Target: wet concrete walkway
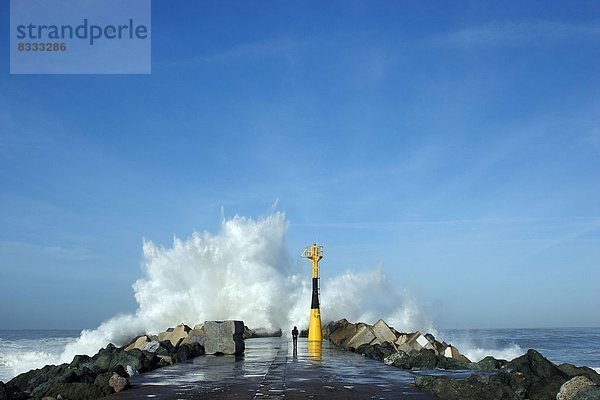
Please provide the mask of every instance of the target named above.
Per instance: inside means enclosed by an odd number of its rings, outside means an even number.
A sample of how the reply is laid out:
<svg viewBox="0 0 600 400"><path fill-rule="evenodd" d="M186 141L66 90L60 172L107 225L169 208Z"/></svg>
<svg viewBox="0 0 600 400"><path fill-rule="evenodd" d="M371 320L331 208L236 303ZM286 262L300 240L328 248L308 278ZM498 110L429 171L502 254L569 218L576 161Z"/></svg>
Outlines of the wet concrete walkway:
<svg viewBox="0 0 600 400"><path fill-rule="evenodd" d="M243 357L227 356L201 356L190 362L182 363L160 369L132 378L132 389L109 397L115 400L138 399L304 399L409 399L434 400L434 396L420 391L412 385L413 377L410 373L350 352L338 350L328 342L323 342L320 356L311 354L309 358L307 342L300 339L297 353L293 352L292 342L285 339L275 338L246 340L246 352Z"/></svg>

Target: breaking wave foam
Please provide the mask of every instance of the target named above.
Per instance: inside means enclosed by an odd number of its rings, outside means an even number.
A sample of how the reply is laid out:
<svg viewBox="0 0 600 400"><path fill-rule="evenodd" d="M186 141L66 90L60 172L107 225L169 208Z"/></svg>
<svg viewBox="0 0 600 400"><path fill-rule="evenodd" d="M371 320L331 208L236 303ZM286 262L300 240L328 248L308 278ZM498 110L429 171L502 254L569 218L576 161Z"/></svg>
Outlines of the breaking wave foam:
<svg viewBox="0 0 600 400"><path fill-rule="evenodd" d="M60 352L56 353L37 351L23 351L25 352L4 353L0 359L0 378L6 379L5 374L10 378L24 372L38 368L41 366L54 363L60 355Z"/></svg>
<svg viewBox="0 0 600 400"><path fill-rule="evenodd" d="M69 337L55 337L57 338L34 339L6 340L0 339L0 381L5 381L21 373L49 364L55 363L60 357L66 346L75 340L75 338Z"/></svg>
<svg viewBox="0 0 600 400"><path fill-rule="evenodd" d="M208 320L239 319L249 327L273 330L281 328L285 331L291 326L307 327L310 301L310 281L307 277L307 268L295 266L285 246L285 238L288 224L283 213L277 212L256 220L239 216L222 220L220 233L194 233L187 241L175 238L172 247L165 248L148 241L143 242L144 276L133 284L138 307L136 314L117 316L103 323L96 330L85 330L75 342L68 344L57 361L70 362L75 354L93 354L110 342L118 346L125 344L134 337L146 333L156 333L182 322L192 324ZM373 323L381 317L400 330L431 329L431 322L424 319L417 304L407 292L400 292L395 289L388 276L382 269L366 272L347 271L338 276L322 280L322 310L323 322L344 317L350 320Z"/></svg>
<svg viewBox="0 0 600 400"><path fill-rule="evenodd" d="M463 346L457 345L462 354L463 354L473 362L477 362L481 360L487 356L492 356L497 359L501 359L509 361L524 354L525 352L521 347L516 344L513 344L507 347L499 349L489 349L477 347L471 347L468 345Z"/></svg>

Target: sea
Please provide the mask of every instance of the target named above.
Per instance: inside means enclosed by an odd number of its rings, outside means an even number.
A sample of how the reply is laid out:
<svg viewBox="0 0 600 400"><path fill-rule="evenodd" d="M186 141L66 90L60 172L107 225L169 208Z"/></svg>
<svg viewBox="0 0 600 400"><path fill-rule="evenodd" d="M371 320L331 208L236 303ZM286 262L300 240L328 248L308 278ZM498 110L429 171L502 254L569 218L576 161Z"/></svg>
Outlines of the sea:
<svg viewBox="0 0 600 400"><path fill-rule="evenodd" d="M555 364L568 363L580 366L588 366L600 372L600 328L545 328L541 329L470 329L440 330L435 333L436 339L453 345L474 362L488 355L509 360L525 353L527 349L534 348ZM6 382L20 373L49 364L57 363L66 345L77 340L81 331L75 330L0 330L0 381Z"/></svg>

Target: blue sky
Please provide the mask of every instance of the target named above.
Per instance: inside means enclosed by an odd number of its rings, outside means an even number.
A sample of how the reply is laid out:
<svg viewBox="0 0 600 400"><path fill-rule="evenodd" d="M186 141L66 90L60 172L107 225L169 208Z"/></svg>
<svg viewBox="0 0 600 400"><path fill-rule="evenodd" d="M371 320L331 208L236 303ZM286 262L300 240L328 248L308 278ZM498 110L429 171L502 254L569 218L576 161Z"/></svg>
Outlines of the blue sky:
<svg viewBox="0 0 600 400"><path fill-rule="evenodd" d="M169 246L174 235L186 238L195 230L218 231L221 212L257 217L265 214L276 200L291 222L287 244L293 255L316 238L326 246L325 276L349 269L385 268L399 288L409 288L441 327L499 327L600 326L600 128L600 2L434 2L366 1L322 2L154 1L152 5L152 75L10 75L8 55L9 2L1 2L0 45L4 60L0 77L0 328L91 328L113 315L135 310L131 285L140 275L142 237Z"/></svg>

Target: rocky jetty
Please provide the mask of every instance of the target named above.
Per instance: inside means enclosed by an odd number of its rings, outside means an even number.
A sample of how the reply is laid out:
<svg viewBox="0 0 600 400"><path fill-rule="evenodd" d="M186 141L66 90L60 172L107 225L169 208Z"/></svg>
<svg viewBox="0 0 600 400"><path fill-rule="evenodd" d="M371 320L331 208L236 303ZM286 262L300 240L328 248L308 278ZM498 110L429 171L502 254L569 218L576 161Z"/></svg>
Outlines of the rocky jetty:
<svg viewBox="0 0 600 400"><path fill-rule="evenodd" d="M485 367L493 375L474 373L464 380L454 380L442 377L424 376L416 377L415 385L436 395L442 400L457 399L489 399L572 400L600 399L600 376L594 371L585 367L578 367L568 364L557 366L545 358L537 351L530 349L527 353L509 362L501 360L499 368L490 368L489 358ZM474 367L483 367L477 363Z"/></svg>
<svg viewBox="0 0 600 400"><path fill-rule="evenodd" d="M436 368L451 369L469 369L470 361L453 346L444 342L437 341L433 335L419 332L406 333L397 331L381 320L373 325L362 323L351 323L343 319L329 324L323 328L323 336L328 339L335 345L346 350L352 351L403 369L432 369Z"/></svg>
<svg viewBox="0 0 600 400"><path fill-rule="evenodd" d="M590 368L567 364L555 365L535 350L530 350L525 354L511 361L499 360L489 356L477 362L471 362L452 345L437 341L433 335L418 332L408 333L398 332L381 320L373 325L361 323L351 323L343 319L324 326L323 335L340 348L358 353L396 367L409 370L424 370L441 369L474 371L464 379L453 379L438 375L416 375L415 385L437 396L442 400L582 400L600 400L600 375Z"/></svg>
<svg viewBox="0 0 600 400"><path fill-rule="evenodd" d="M129 385L129 378L135 375L180 362L186 361L206 354L205 345L211 350L211 354L238 354L244 352L244 326L242 321L208 321L193 328L182 324L155 335L143 335L134 339L127 345L120 347L109 344L93 356L77 355L70 364L50 365L21 374L5 384L0 381L0 400L42 399L87 400L98 399L126 389Z"/></svg>

